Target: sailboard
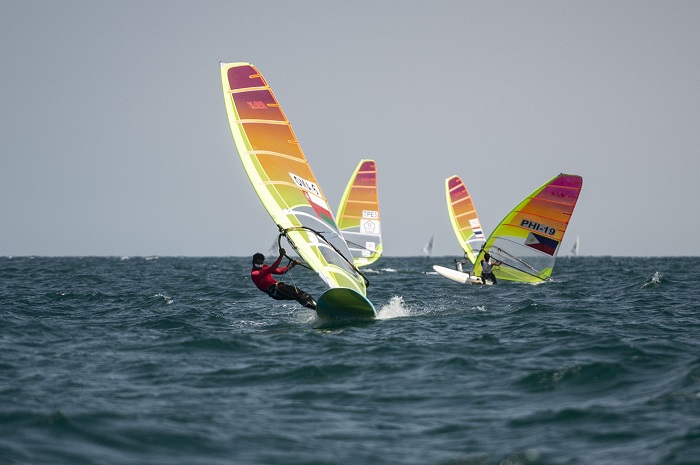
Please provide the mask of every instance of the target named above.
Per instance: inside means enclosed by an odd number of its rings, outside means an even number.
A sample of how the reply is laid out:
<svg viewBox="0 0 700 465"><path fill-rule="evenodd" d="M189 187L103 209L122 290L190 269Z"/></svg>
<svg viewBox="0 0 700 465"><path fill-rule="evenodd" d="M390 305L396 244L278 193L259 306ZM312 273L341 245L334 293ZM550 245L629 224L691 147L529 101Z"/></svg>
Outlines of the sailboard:
<svg viewBox="0 0 700 465"><path fill-rule="evenodd" d="M354 265L360 267L374 263L381 255L383 250L381 233L376 164L374 160L363 159L359 162L348 183L340 202L336 217L337 223L353 257Z"/></svg>
<svg viewBox="0 0 700 465"><path fill-rule="evenodd" d="M231 132L243 166L257 194L279 231L310 268L314 270L329 288L317 301L317 313L321 316L342 314L347 317L376 315L376 310L366 296L366 288L369 282L353 264L351 253L330 210L327 200L304 154L288 120L266 80L252 63L220 63L224 99ZM347 295L353 296L349 303Z"/></svg>
<svg viewBox="0 0 700 465"><path fill-rule="evenodd" d="M484 253L489 252L491 257L503 264L492 269L497 279L529 283L543 282L551 276L557 254L581 191L582 185L582 176L568 174L559 174L545 183L530 194L509 213L503 219L488 238L478 256L472 274L480 276L482 268L481 263Z"/></svg>
<svg viewBox="0 0 700 465"><path fill-rule="evenodd" d="M471 196L462 180L459 176L454 175L445 180L445 189L448 213L453 229L459 243L463 250L466 257L472 265L476 262L477 255L486 240L484 233Z"/></svg>
<svg viewBox="0 0 700 465"><path fill-rule="evenodd" d="M468 272L461 271L456 269L449 268L438 265L433 265L433 269L440 275L451 280L461 284L482 284L491 285L493 284L490 280L482 281L481 277Z"/></svg>

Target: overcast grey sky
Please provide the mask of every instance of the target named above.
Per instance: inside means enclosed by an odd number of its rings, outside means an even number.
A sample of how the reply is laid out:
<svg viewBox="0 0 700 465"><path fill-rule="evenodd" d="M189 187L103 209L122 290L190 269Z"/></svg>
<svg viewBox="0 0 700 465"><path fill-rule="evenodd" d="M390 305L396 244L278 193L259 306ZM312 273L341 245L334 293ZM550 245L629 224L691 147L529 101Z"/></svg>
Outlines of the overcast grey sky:
<svg viewBox="0 0 700 465"><path fill-rule="evenodd" d="M435 233L435 255L461 254L447 215L443 180L453 174L461 175L472 195L487 235L524 196L559 172L583 175L583 190L561 250L567 253L578 234L583 255L700 255L700 182L700 1L441 1L419 2L395 1L64 1L2 0L0 20L0 255L156 255L243 256L268 249L276 235L275 226L257 198L238 157L227 122L220 81L219 62L253 62L266 77L286 113L321 186L334 209L359 158L377 160L385 254L391 256L420 255L421 246Z"/></svg>

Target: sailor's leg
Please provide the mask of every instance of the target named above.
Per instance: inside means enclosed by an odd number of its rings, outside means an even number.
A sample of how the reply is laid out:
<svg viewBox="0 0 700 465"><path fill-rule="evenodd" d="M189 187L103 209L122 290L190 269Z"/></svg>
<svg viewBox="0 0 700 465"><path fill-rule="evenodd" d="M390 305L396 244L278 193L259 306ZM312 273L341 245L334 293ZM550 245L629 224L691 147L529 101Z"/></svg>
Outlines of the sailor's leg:
<svg viewBox="0 0 700 465"><path fill-rule="evenodd" d="M295 293L295 297L298 302L305 307L313 309L317 308L316 307L316 302L310 294L295 286L294 287Z"/></svg>
<svg viewBox="0 0 700 465"><path fill-rule="evenodd" d="M284 297L279 297L289 300L296 300L303 306L308 308L315 309L316 307L316 303L312 296L295 286L288 285L285 283L279 282L277 288L277 294L279 295L283 293Z"/></svg>
<svg viewBox="0 0 700 465"><path fill-rule="evenodd" d="M273 297L278 300L296 300L295 291L294 287L290 286L283 282L278 282L276 286L276 291Z"/></svg>

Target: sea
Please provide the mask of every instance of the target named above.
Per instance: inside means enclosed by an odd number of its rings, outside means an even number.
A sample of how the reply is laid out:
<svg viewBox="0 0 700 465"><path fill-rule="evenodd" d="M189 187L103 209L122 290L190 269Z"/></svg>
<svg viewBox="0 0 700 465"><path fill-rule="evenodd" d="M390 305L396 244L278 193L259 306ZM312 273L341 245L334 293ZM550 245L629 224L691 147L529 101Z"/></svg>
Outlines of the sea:
<svg viewBox="0 0 700 465"><path fill-rule="evenodd" d="M152 257L0 257L0 464L191 465L201 464L284 465L388 464L405 465L675 465L700 463L700 257L559 257L551 281L537 285L502 282L490 287L461 285L435 274L431 265L454 266L454 257L384 257L363 271L370 282L367 295L379 312L376 321L327 322L295 302L272 300L250 283L250 257ZM311 271L298 266L282 279L318 296L327 286Z"/></svg>

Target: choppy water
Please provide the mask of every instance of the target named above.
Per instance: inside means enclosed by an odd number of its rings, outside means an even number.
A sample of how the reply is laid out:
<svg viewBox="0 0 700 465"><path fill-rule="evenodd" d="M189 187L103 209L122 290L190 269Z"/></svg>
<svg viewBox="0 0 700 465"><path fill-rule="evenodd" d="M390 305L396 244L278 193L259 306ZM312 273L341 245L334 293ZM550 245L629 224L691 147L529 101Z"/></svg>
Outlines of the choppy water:
<svg viewBox="0 0 700 465"><path fill-rule="evenodd" d="M381 313L377 321L333 326L322 325L311 311L292 303L275 302L255 289L248 279L250 258L0 258L0 464L433 464L437 465L528 464L700 464L700 258L560 258L552 282L537 286L502 283L494 287L460 286L432 273L431 264L451 266L452 258L382 258L367 274L372 284L367 293ZM317 296L325 287L312 273L297 266L291 279Z"/></svg>

